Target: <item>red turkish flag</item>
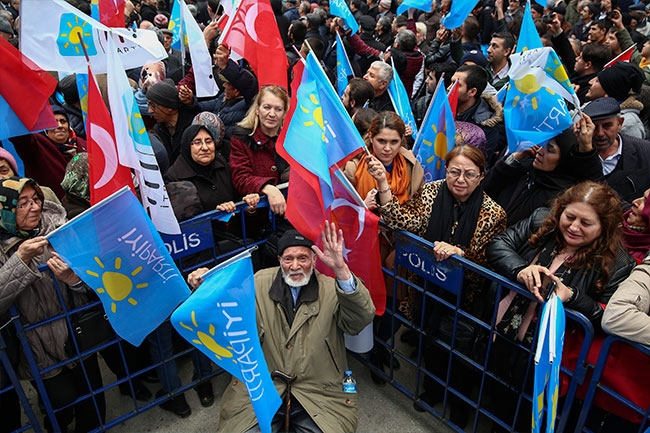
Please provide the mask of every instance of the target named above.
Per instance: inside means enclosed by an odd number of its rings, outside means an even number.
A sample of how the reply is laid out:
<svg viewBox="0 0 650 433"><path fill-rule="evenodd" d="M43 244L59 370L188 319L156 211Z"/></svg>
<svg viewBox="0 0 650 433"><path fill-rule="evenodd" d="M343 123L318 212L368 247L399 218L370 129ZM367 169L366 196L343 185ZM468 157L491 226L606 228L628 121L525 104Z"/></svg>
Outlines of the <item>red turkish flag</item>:
<svg viewBox="0 0 650 433"><path fill-rule="evenodd" d="M633 54L635 45L633 45L629 47L629 48L622 52L603 67L604 69L612 66L618 62L630 62L632 54Z"/></svg>
<svg viewBox="0 0 650 433"><path fill-rule="evenodd" d="M124 16L125 0L98 0L98 6L100 14L100 22L108 27L123 28L125 27L125 20Z"/></svg>
<svg viewBox="0 0 650 433"><path fill-rule="evenodd" d="M87 127L87 148L89 165L90 199L92 206L127 185L135 192L130 169L119 163L112 119L102 98L93 74L89 66L88 77L88 104Z"/></svg>
<svg viewBox="0 0 650 433"><path fill-rule="evenodd" d="M459 90L458 81L455 81L452 85L452 87L447 95L450 106L452 112L452 116L455 120L456 116L458 101L458 92Z"/></svg>
<svg viewBox="0 0 650 433"><path fill-rule="evenodd" d="M57 80L39 67L26 56L4 39L0 37L0 58L2 58L2 67L0 71L0 94L5 100L25 127L30 131L56 127L57 123L49 103L49 98L56 88Z"/></svg>
<svg viewBox="0 0 650 433"><path fill-rule="evenodd" d="M225 44L248 61L257 77L260 88L265 85L273 84L281 86L286 89L288 80L288 62L287 57L271 5L269 0L242 0L241 4L227 27L221 42Z"/></svg>

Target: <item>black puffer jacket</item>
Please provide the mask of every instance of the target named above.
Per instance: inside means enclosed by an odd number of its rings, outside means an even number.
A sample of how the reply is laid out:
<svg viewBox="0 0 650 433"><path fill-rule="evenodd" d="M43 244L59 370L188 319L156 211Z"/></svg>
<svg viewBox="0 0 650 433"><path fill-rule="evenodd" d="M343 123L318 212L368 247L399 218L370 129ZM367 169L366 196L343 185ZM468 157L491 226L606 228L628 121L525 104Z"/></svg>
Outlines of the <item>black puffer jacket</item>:
<svg viewBox="0 0 650 433"><path fill-rule="evenodd" d="M548 208L540 208L533 213L530 218L522 220L491 240L486 247L486 253L489 264L501 275L515 282L519 271L531 264L538 253L547 248L553 249L555 245L554 236L549 235L542 248L534 248L529 245L528 240L541 226L544 219L550 212ZM571 301L564 303L565 307L578 311L584 315L591 321L595 328L600 329L600 323L604 309L604 305L608 302L620 283L625 280L636 264L634 260L625 250L621 248L614 264L610 279L598 294L595 290L595 285L602 271L598 268L590 269L568 269L563 276L563 283L572 289L575 295Z"/></svg>

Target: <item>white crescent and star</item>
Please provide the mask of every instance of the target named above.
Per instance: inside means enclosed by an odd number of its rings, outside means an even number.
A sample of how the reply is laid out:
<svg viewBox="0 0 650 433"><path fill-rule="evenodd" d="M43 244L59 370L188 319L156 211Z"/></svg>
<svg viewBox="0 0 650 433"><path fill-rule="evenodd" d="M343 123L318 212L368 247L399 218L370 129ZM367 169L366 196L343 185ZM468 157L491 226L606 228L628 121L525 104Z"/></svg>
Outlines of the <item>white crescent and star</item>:
<svg viewBox="0 0 650 433"><path fill-rule="evenodd" d="M354 241L355 242L360 238L364 230L365 226L365 211L360 212L358 208L345 199L339 198L333 201L331 205L331 210L333 211L338 208L343 207L349 207L358 213L359 230ZM348 255L351 251L351 249L346 248L344 244L343 249L343 254L345 259L347 260Z"/></svg>
<svg viewBox="0 0 650 433"><path fill-rule="evenodd" d="M101 188L107 184L114 176L117 170L118 160L117 151L113 137L103 128L96 124L91 124L92 136L94 140L102 151L104 156L105 166L101 178L95 183L94 188L97 189Z"/></svg>

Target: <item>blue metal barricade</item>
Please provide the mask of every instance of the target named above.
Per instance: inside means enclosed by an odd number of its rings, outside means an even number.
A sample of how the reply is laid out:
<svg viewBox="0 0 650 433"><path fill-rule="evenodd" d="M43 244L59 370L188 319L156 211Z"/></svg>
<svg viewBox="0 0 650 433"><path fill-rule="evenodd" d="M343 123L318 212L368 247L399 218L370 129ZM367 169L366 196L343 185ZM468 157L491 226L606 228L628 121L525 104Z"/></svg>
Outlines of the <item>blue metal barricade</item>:
<svg viewBox="0 0 650 433"><path fill-rule="evenodd" d="M437 262L431 253L433 245L407 232L395 232L395 267L383 270L392 282L386 313L391 336L395 336L401 326L414 331L415 346L411 348L395 342L395 337L383 339L375 336L375 344L385 349L389 355L387 373L369 362L366 356L357 356L374 373L390 382L398 390L419 405L444 421L454 430L463 431L462 421L449 416L450 407L455 404L467 408L469 431L477 431L488 422L510 431L516 431L516 418L520 416L530 420L531 385L529 380L533 366L531 347L535 348L535 340L531 345L507 343L522 354L522 383L511 382L494 369L495 346L506 340L496 328L498 301L511 290L534 301L532 295L513 282L467 260L455 256L443 262ZM239 204L234 218L240 218L243 233L239 239L214 237L212 222L223 216L223 212L210 212L181 223L183 234L175 237L164 236L164 240L182 272L186 273L200 266L209 267L254 245L263 245L268 239L253 239L246 233L245 204ZM121 385L127 385L132 403L128 410L104 421L98 431L104 431L124 422L195 386L198 382L193 380L167 395L142 403L134 397L133 379L190 353L194 349L187 348L160 362L129 369L124 341L117 336L84 353L74 349L71 356L76 362L110 347L117 350L126 370L126 375L91 391L70 404L86 399L93 403L94 410L100 413L102 394ZM563 402L558 411L557 432L567 431L568 420L578 387L585 382L588 370L586 359L595 333L588 320L578 313L567 311L567 325L581 330L583 337L575 368L561 370L567 377ZM41 396L45 414L56 424L55 414L65 408L54 409L48 398L41 377L48 372L66 364L69 360L40 370L34 360L25 333L52 321L64 319L72 330L71 315L100 305L98 301L69 310L64 306L62 313L41 323L23 326L19 318L12 323L34 378L33 384ZM17 392L31 428L38 432L43 430L39 417L29 403L0 344L0 360ZM468 282L476 282L483 278L484 312L466 311L462 304L462 296ZM504 389L516 396L515 408L509 420L503 418L489 397L495 387ZM419 399L424 379L443 389L442 401L430 404ZM425 365L425 355L432 344L446 360L439 369ZM400 307L406 292L421 307L414 314ZM470 328L477 337L468 349L462 330ZM589 393L602 388L597 380L601 371L597 367ZM432 327L430 321L445 318L446 326ZM472 379L470 388L461 382L463 373ZM269 212L265 200L256 212ZM406 367L397 372L395 360ZM644 408L637 408L646 419L648 415ZM216 369L210 377L220 374L222 370ZM12 309L12 316L17 317L16 311ZM198 257L202 260L187 260ZM208 251L204 256L196 255Z"/></svg>

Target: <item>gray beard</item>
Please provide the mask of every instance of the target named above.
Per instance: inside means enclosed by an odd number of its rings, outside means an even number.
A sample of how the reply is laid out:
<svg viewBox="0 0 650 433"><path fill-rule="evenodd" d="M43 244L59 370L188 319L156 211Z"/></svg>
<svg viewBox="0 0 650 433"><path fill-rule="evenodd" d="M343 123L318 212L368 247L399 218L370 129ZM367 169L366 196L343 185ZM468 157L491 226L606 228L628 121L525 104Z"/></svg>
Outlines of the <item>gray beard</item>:
<svg viewBox="0 0 650 433"><path fill-rule="evenodd" d="M282 273L283 278L286 284L291 287L302 287L307 285L313 273L313 265L308 275L301 271L300 272L303 276L303 278L296 282L290 278L289 274L285 273L284 269L280 268Z"/></svg>

